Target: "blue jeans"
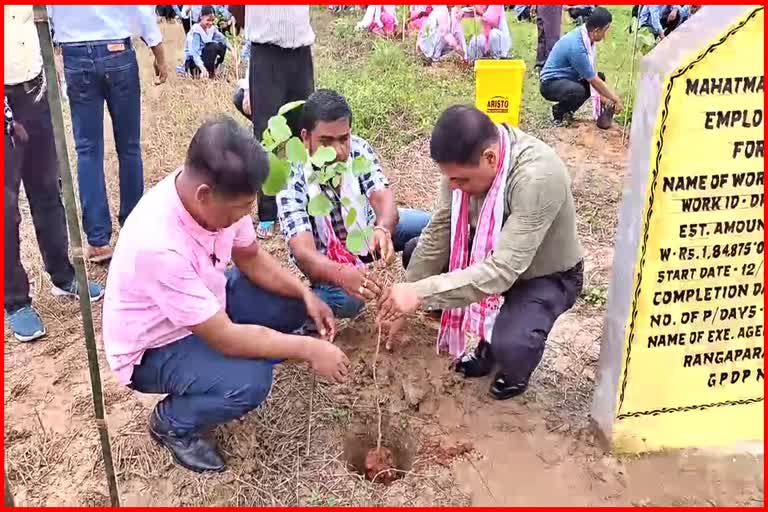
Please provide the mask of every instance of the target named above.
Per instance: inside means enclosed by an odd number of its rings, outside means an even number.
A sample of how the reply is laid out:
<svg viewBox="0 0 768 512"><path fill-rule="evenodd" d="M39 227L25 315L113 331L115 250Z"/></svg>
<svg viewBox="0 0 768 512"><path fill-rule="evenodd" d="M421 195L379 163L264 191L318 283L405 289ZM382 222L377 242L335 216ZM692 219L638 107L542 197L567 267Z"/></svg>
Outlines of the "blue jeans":
<svg viewBox="0 0 768 512"><path fill-rule="evenodd" d="M268 396L272 383L272 368L278 361L229 357L209 347L204 340L193 334L178 341L162 347L146 351L140 364L134 367L131 388L143 393L168 394L157 406L156 410L159 420L181 436L200 431L243 416L263 403ZM304 325L307 319L304 303L300 300L278 296L254 285L236 268L227 273L227 312L233 322L243 324L257 324L283 332L292 332Z"/></svg>
<svg viewBox="0 0 768 512"><path fill-rule="evenodd" d="M335 285L324 283L317 283L312 285L313 290L333 311L335 316L339 318L351 318L357 315L363 307L363 302L351 296L343 289ZM393 235L393 243L396 252L403 251L407 242L419 236L431 219L431 214L422 210L398 208L399 220Z"/></svg>
<svg viewBox="0 0 768 512"><path fill-rule="evenodd" d="M119 164L120 206L118 220L121 226L141 198L144 188L140 140L140 92L139 71L135 52L130 40L116 41L73 43L62 44L63 61L78 161L78 182L82 211L83 227L89 244L98 247L106 245L110 242L112 227L104 174L104 105L105 101L110 114ZM108 51L108 44L125 44L125 50L112 52Z"/></svg>

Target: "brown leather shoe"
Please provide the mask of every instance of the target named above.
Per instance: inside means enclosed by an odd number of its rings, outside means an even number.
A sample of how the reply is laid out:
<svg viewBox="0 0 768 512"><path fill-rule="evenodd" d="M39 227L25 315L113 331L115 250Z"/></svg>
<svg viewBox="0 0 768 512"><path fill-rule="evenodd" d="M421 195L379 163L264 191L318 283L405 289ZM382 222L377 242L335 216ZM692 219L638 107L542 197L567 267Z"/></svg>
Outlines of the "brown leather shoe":
<svg viewBox="0 0 768 512"><path fill-rule="evenodd" d="M86 258L89 262L94 263L102 263L110 260L113 256L113 251L112 247L108 245L96 247L86 244Z"/></svg>

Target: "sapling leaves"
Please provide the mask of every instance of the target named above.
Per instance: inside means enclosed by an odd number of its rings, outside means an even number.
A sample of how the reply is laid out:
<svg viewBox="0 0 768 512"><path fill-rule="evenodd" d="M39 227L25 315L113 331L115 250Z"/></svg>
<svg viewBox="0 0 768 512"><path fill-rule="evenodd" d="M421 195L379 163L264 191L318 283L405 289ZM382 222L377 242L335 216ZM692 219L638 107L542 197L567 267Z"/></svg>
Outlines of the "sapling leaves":
<svg viewBox="0 0 768 512"><path fill-rule="evenodd" d="M281 144L290 139L292 134L285 118L279 114L270 118L268 122L268 127L271 135L274 141L277 145Z"/></svg>
<svg viewBox="0 0 768 512"><path fill-rule="evenodd" d="M331 201L325 194L321 193L310 199L308 206L308 213L315 217L321 217L329 215L333 207Z"/></svg>
<svg viewBox="0 0 768 512"><path fill-rule="evenodd" d="M269 163L269 175L262 187L263 192L267 195L271 196L275 196L287 186L290 172L290 163L287 161L279 158L272 153L268 153Z"/></svg>
<svg viewBox="0 0 768 512"><path fill-rule="evenodd" d="M287 113L301 106L305 103L305 100L297 100L299 101L294 101L284 104L278 111L278 116L283 116Z"/></svg>
<svg viewBox="0 0 768 512"><path fill-rule="evenodd" d="M270 132L269 128L266 128L262 135L262 144L266 151L270 152L274 150L277 146Z"/></svg>
<svg viewBox="0 0 768 512"><path fill-rule="evenodd" d="M333 162L336 158L336 152L332 147L322 146L312 155L311 159L312 163L317 167L323 167L328 163Z"/></svg>
<svg viewBox="0 0 768 512"><path fill-rule="evenodd" d="M360 175L370 171L372 163L369 159L363 156L360 156L355 158L352 162L352 173L356 176L360 176Z"/></svg>
<svg viewBox="0 0 768 512"><path fill-rule="evenodd" d="M288 102L280 108L277 115L270 118L262 136L262 144L268 152L270 169L268 177L262 187L265 194L274 196L286 188L290 175L291 165L305 165L310 162L314 168L309 177L308 182L313 185L330 185L336 190L341 184L345 173L350 172L357 177L371 171L373 162L364 156L360 156L349 161L335 162L337 157L335 148L322 146L311 156L299 138L293 136L284 115L302 106L304 101ZM352 253L360 253L369 243L373 236L373 228L367 227L362 229L350 229L346 241L346 246ZM330 215L334 204L324 192L310 198L307 208L308 213L315 218ZM340 201L346 211L344 217L346 226L354 226L360 214L354 206L353 199L341 196Z"/></svg>
<svg viewBox="0 0 768 512"><path fill-rule="evenodd" d="M293 137L287 141L285 148L286 156L291 163L298 164L306 164L309 156L306 148L299 138Z"/></svg>
<svg viewBox="0 0 768 512"><path fill-rule="evenodd" d="M373 229L369 227L361 229L354 229L349 232L346 241L346 245L348 250L353 253L357 253L361 252L364 246L368 246L368 244L373 235Z"/></svg>
<svg viewBox="0 0 768 512"><path fill-rule="evenodd" d="M346 226L350 226L354 225L355 222L357 217L357 212L355 208L350 208L348 211L345 222Z"/></svg>

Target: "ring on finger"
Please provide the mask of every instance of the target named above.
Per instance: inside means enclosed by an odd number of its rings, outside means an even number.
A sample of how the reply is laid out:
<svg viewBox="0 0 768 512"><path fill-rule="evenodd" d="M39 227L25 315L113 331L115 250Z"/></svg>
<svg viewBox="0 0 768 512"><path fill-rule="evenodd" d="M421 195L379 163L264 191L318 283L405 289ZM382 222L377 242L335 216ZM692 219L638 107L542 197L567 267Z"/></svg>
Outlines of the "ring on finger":
<svg viewBox="0 0 768 512"><path fill-rule="evenodd" d="M360 286L358 290L358 292L361 296L363 293L366 289L364 286Z"/></svg>

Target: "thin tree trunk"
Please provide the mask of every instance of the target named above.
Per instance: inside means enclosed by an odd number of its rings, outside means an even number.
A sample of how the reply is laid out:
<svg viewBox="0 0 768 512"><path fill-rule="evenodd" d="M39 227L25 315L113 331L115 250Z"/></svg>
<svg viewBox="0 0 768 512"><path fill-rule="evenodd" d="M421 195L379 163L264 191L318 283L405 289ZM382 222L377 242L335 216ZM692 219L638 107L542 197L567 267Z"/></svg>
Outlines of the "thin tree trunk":
<svg viewBox="0 0 768 512"><path fill-rule="evenodd" d="M62 188L62 195L65 208L73 261L79 292L80 305L89 369L96 425L99 434L111 505L120 506L119 498L107 426L105 419L103 397L88 284L83 252L78 212L68 154L61 102L47 12L45 5L34 5L34 16L39 38L47 87L47 93L51 113Z"/></svg>

